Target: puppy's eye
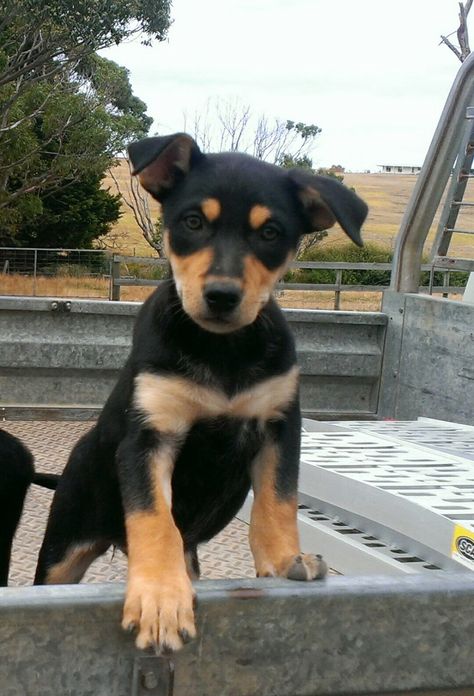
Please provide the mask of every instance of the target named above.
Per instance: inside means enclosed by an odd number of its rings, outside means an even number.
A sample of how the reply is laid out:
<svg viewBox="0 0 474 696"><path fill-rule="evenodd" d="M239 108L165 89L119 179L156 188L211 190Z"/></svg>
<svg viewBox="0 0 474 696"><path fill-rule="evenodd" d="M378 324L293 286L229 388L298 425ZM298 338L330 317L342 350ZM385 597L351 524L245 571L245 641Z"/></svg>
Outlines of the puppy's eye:
<svg viewBox="0 0 474 696"><path fill-rule="evenodd" d="M274 241L279 235L279 229L274 225L266 225L260 229L260 237L265 241Z"/></svg>
<svg viewBox="0 0 474 696"><path fill-rule="evenodd" d="M184 218L184 222L187 228L193 231L201 230L203 226L202 220L200 216L196 214L189 214Z"/></svg>

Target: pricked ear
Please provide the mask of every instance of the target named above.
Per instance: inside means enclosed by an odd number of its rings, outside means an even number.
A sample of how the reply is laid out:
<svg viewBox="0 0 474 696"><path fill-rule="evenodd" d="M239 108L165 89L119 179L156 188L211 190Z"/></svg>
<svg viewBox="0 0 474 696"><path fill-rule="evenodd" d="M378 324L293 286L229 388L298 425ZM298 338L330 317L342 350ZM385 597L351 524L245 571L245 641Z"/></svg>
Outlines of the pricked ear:
<svg viewBox="0 0 474 696"><path fill-rule="evenodd" d="M353 242L359 246L363 246L360 229L367 215L368 208L365 202L352 191L335 179L318 175L312 175L297 169L289 170L290 178L297 188L297 195L305 211L311 226L311 231L320 231L333 226L337 221Z"/></svg>
<svg viewBox="0 0 474 696"><path fill-rule="evenodd" d="M154 197L159 200L173 187L178 178L188 173L192 166L199 158L204 157L194 139L185 133L178 133L168 136L146 138L131 144L127 149L132 166L132 175L138 175L141 185Z"/></svg>

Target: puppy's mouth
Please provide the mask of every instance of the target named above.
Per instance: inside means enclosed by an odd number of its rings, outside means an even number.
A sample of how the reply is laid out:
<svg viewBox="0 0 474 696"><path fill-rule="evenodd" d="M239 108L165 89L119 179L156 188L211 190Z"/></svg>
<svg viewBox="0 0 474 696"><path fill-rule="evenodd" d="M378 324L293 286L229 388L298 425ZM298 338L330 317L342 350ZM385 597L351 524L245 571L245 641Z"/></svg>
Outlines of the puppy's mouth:
<svg viewBox="0 0 474 696"><path fill-rule="evenodd" d="M192 319L199 325L206 330L215 333L224 334L233 332L243 327L245 324L235 312L227 315L219 314L214 314L210 312L206 312L198 316L191 316Z"/></svg>

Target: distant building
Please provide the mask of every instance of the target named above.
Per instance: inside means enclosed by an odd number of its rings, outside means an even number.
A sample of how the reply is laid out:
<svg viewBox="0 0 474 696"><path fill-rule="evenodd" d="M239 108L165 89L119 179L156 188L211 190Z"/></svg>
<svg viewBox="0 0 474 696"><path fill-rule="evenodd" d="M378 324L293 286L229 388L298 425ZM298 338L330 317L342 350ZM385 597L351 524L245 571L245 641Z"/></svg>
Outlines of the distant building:
<svg viewBox="0 0 474 696"><path fill-rule="evenodd" d="M418 174L421 170L421 166L393 165L381 165L377 165L380 169L380 173L399 174Z"/></svg>

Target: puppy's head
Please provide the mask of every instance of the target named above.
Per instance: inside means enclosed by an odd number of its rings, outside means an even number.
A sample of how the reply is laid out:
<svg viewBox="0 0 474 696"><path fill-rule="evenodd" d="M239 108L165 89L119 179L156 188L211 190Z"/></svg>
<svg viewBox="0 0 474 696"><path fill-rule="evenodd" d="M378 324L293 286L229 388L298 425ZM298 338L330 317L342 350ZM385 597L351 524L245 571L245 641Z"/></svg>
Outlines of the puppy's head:
<svg viewBox="0 0 474 696"><path fill-rule="evenodd" d="M132 144L128 150L134 173L138 176L143 187L162 204L164 240L178 293L185 311L201 327L214 333L229 333L253 322L261 309L269 300L273 287L285 272L294 257L301 234L330 228L337 221L356 244L361 245L360 228L367 214L367 207L361 199L334 179L309 174L301 170L286 170L240 153L203 154L193 139L187 134L180 133L169 136L148 138Z"/></svg>

